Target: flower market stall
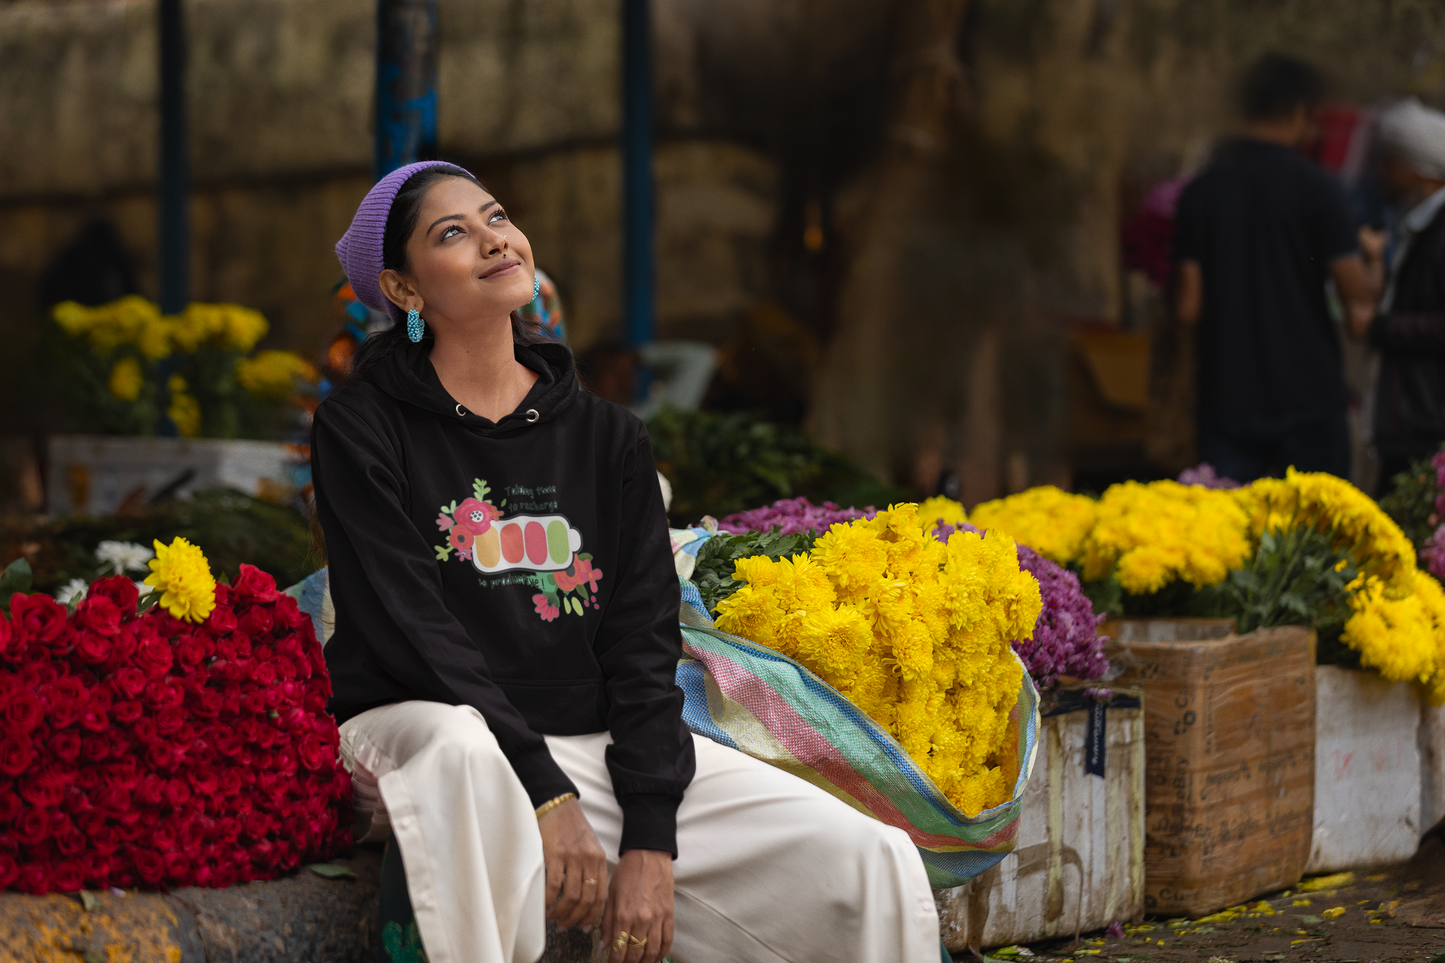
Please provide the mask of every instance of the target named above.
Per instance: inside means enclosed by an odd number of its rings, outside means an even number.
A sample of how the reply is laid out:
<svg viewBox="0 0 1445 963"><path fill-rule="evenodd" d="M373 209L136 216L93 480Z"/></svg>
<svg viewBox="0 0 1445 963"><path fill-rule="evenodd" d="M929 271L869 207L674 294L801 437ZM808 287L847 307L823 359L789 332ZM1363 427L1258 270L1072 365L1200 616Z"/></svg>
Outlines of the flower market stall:
<svg viewBox="0 0 1445 963"><path fill-rule="evenodd" d="M50 596L28 592L23 561L7 570L0 599L0 761L0 886L36 894L116 887L224 886L272 877L349 847L349 780L337 759L337 731L324 706L331 690L311 621L266 573L243 564L233 585L218 584L200 550L180 537L168 545L157 542L143 584L119 574L99 578L62 605Z"/></svg>
<svg viewBox="0 0 1445 963"><path fill-rule="evenodd" d="M305 457L285 442L299 442L297 413L314 405L319 375L313 366L290 351L252 350L269 329L260 313L237 305L192 303L176 316L165 316L153 302L131 295L95 308L65 301L53 308L55 353L60 362L59 382L73 422L92 434L53 436L49 445L50 475L47 494L51 512L88 513L110 512L135 500L223 486L278 501L288 499L305 483Z"/></svg>
<svg viewBox="0 0 1445 963"><path fill-rule="evenodd" d="M1153 620L1213 616L1232 621L1245 638L1259 630L1298 624L1318 632L1318 712L1350 715L1368 724L1365 752L1383 755L1385 745L1397 746L1404 783L1386 767L1341 769L1338 761L1362 750L1358 726L1350 729L1354 742L1338 740L1336 727L1321 727L1315 739L1312 826L1291 849L1301 854L1298 869L1357 865L1410 856L1421 829L1420 767L1414 749L1420 702L1445 699L1445 597L1435 576L1417 568L1415 547L1383 509L1348 483L1331 475L1290 472L1285 479L1264 479L1247 487L1217 488L1166 482L1116 484L1097 500L1040 488L975 508L973 523L1038 539L1053 559L1078 570L1096 603L1113 614ZM1179 823L1155 822L1166 802L1160 794L1175 778L1163 741L1182 720L1161 718L1150 730L1150 890L1162 869L1162 854L1180 846ZM1414 701L1390 713L1369 710L1367 692L1381 684L1399 684L1396 700ZM1135 627L1139 641L1163 643L1146 624ZM1289 885L1288 872L1269 885ZM1162 713L1166 707L1156 697L1148 702ZM1138 659L1137 642L1126 639Z"/></svg>
<svg viewBox="0 0 1445 963"><path fill-rule="evenodd" d="M952 949L1041 938L1093 928L1138 915L1143 909L1143 716L1137 690L1088 688L1082 680L1099 679L1107 669L1096 613L1074 574L1025 546L986 536L968 523L962 506L941 497L918 504L914 515L933 542L953 553L968 547L1016 553L1012 571L1037 583L1041 603L1031 631L1017 629L1010 642L1042 696L1038 756L1022 800L1013 857L996 863L961 886L942 888L937 894L944 941ZM794 644L751 622L757 584L804 558L835 566L860 556L854 539L868 540L868 520L891 515L794 498L673 533L680 573L689 575L703 599L720 613L720 625L813 664ZM890 645L866 652L866 663L876 678L909 678ZM815 608L787 595L778 605L806 624ZM862 706L876 704L854 684L839 679L839 690ZM914 747L941 768L952 766L947 758L914 737ZM865 600L880 595L881 585L855 589Z"/></svg>

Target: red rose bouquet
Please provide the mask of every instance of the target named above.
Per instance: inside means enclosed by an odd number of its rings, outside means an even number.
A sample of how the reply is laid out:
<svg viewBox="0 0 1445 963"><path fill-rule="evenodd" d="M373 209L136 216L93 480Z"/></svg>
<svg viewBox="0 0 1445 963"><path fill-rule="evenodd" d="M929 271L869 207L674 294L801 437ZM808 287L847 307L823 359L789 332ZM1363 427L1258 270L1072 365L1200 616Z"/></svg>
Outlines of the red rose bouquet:
<svg viewBox="0 0 1445 963"><path fill-rule="evenodd" d="M144 601L135 583L120 575L97 580L71 611L44 594L12 595L8 620L0 614L0 886L35 893L130 885L223 887L239 881L270 878L350 846L350 778L337 759L338 732L324 705L332 690L311 620L260 570L244 564L234 586L216 585L199 550L181 540L158 549Z"/></svg>

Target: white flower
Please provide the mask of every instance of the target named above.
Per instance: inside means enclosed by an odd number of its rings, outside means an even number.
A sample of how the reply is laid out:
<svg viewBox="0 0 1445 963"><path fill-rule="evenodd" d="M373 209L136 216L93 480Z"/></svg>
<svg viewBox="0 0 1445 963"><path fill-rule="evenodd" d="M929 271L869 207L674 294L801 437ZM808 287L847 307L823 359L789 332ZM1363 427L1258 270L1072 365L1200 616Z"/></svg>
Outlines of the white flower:
<svg viewBox="0 0 1445 963"><path fill-rule="evenodd" d="M109 566L114 574L121 574L129 570L144 572L148 570L147 563L155 556L153 551L138 543L109 540L100 541L95 553L97 560L104 566Z"/></svg>
<svg viewBox="0 0 1445 963"><path fill-rule="evenodd" d="M56 602L68 606L79 602L85 597L88 591L88 585L83 579L73 578L54 595Z"/></svg>

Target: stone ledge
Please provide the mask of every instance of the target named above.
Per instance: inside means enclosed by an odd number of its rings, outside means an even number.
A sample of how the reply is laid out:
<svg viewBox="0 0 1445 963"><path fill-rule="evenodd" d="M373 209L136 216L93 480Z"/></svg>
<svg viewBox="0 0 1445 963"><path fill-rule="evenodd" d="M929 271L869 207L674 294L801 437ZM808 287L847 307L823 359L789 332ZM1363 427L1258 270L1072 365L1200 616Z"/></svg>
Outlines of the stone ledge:
<svg viewBox="0 0 1445 963"><path fill-rule="evenodd" d="M357 879L327 880L305 869L279 880L238 885L227 889L182 888L166 894L130 891L123 897L107 891L95 893L96 905L87 911L78 895L0 893L0 963L31 963L36 960L69 959L92 963L124 960L167 963L374 963L378 953L378 888L382 854L360 847L347 858L332 861L355 871ZM585 963L592 949L592 939L576 930L559 932L549 926L548 947L542 963Z"/></svg>

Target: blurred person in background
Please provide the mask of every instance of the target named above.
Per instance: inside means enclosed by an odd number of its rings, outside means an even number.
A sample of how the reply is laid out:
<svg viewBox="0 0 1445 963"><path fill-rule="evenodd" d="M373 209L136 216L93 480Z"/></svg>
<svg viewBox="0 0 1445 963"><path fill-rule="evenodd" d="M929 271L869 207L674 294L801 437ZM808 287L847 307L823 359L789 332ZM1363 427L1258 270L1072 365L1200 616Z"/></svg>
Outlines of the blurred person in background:
<svg viewBox="0 0 1445 963"><path fill-rule="evenodd" d="M1375 395L1372 443L1380 459L1382 494L1392 488L1392 479L1412 461L1433 454L1445 439L1445 215L1445 115L1409 98L1382 112L1379 125L1380 175L1396 208L1405 213L1398 224L1388 286L1374 317L1352 318L1354 333L1380 352L1380 366Z"/></svg>
<svg viewBox="0 0 1445 963"><path fill-rule="evenodd" d="M1348 477L1351 464L1340 336L1327 305L1326 281L1333 280L1353 324L1368 323L1383 284L1383 234L1355 228L1342 185L1299 152L1315 134L1313 115L1324 94L1324 78L1316 67L1294 58L1269 53L1250 66L1239 89L1244 131L1220 145L1207 168L1183 191L1178 208L1174 307L1180 322L1197 327L1197 433L1199 458L1239 482L1283 473L1289 466Z"/></svg>

